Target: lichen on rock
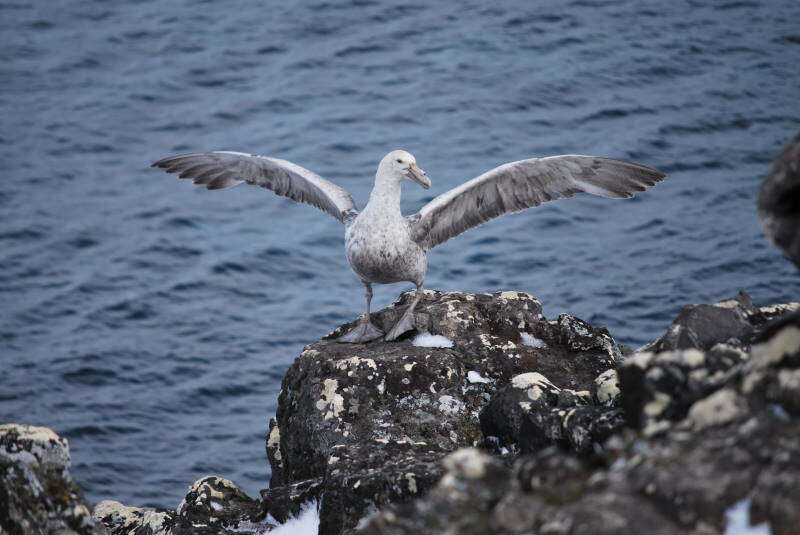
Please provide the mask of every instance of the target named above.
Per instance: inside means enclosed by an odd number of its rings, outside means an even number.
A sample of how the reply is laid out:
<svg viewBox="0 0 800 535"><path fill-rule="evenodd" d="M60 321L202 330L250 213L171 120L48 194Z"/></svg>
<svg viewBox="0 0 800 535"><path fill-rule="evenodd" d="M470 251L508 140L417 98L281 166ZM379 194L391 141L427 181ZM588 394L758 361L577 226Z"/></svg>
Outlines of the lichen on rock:
<svg viewBox="0 0 800 535"><path fill-rule="evenodd" d="M69 475L70 457L67 441L48 428L17 424L2 424L0 428L0 532L6 532L12 535L23 534L64 532L85 535L96 535L104 532L103 526L92 517L89 503L84 499L82 490Z"/></svg>

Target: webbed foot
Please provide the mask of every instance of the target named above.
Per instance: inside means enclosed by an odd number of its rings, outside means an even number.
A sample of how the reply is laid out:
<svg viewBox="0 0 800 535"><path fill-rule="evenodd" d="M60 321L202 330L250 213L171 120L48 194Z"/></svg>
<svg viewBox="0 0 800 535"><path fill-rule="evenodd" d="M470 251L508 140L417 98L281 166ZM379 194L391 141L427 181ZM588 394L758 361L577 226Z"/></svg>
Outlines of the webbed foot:
<svg viewBox="0 0 800 535"><path fill-rule="evenodd" d="M377 339L383 336L384 333L370 322L360 321L357 326L345 334L336 339L337 342L344 343L352 343L363 344Z"/></svg>
<svg viewBox="0 0 800 535"><path fill-rule="evenodd" d="M394 326L384 338L384 341L393 341L395 340L405 333L415 328L413 318L413 314L408 313L403 315L399 321Z"/></svg>

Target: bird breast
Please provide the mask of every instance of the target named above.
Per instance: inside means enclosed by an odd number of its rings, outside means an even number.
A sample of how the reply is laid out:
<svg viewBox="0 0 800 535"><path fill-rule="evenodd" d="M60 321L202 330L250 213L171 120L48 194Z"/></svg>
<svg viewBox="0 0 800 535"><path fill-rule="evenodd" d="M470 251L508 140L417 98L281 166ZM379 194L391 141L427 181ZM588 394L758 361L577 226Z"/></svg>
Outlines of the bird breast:
<svg viewBox="0 0 800 535"><path fill-rule="evenodd" d="M426 265L426 255L419 245L411 240L410 230L405 219L388 219L363 217L359 216L346 230L346 254L351 267L360 278L369 282L388 283L407 281L421 284L424 278Z"/></svg>

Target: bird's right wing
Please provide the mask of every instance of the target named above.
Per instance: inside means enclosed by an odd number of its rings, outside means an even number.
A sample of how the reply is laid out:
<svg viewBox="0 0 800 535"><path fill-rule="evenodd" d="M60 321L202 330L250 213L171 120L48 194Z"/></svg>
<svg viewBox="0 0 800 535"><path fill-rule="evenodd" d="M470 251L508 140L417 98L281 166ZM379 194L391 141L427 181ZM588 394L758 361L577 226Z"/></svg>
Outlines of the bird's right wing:
<svg viewBox="0 0 800 535"><path fill-rule="evenodd" d="M163 159L153 163L152 167L164 168L168 173L180 173L179 178L192 179L194 183L204 185L210 190L227 188L245 182L271 190L277 194L299 202L309 204L329 213L344 224L358 213L352 197L342 188L306 169L285 160L235 152L216 151L211 152L183 154Z"/></svg>
<svg viewBox="0 0 800 535"><path fill-rule="evenodd" d="M505 213L516 212L552 200L569 197L576 193L583 192L610 198L627 198L666 177L663 173L643 165L615 159L576 155L561 155L506 163L436 197L409 218L413 240L428 250L469 229Z"/></svg>

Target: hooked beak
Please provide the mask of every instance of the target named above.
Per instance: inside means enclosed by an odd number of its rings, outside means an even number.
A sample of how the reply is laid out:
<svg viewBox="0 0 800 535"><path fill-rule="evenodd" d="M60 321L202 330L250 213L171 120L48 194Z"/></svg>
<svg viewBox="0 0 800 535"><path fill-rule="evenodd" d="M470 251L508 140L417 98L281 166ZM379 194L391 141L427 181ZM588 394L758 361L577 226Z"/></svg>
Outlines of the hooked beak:
<svg viewBox="0 0 800 535"><path fill-rule="evenodd" d="M416 182L420 185L425 189L429 189L431 185L431 182L426 173L415 163L411 163L407 170L407 176Z"/></svg>

